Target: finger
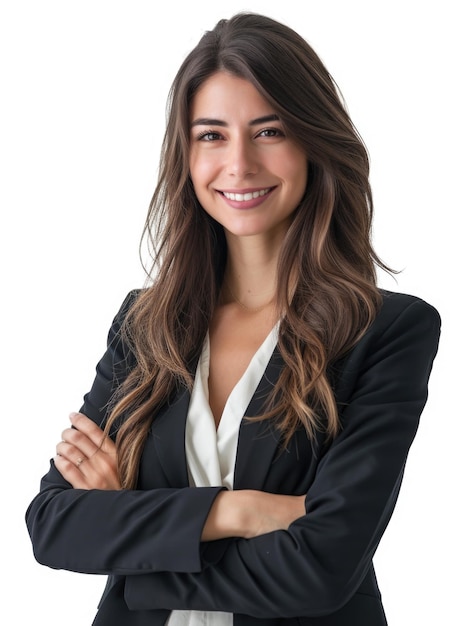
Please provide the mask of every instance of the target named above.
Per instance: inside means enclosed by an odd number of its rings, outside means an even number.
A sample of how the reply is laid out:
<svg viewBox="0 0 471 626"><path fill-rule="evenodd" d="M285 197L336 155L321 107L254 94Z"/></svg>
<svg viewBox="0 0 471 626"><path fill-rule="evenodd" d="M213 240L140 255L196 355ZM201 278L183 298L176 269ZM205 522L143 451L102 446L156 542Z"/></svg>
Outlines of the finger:
<svg viewBox="0 0 471 626"><path fill-rule="evenodd" d="M57 454L66 458L72 461L75 458L79 456L85 456L85 453L80 450L74 445L70 443L65 440L61 440L56 446L56 452Z"/></svg>
<svg viewBox="0 0 471 626"><path fill-rule="evenodd" d="M57 444L56 449L57 453L65 458L76 466L88 479L93 481L97 477L99 477L97 488L102 488L101 484L108 484L110 477L113 484L118 475L117 468L117 457L115 444L111 441L112 448L110 452L106 452L99 448L83 433L74 428L70 428L65 430L62 434L62 441Z"/></svg>
<svg viewBox="0 0 471 626"><path fill-rule="evenodd" d="M69 428L62 432L62 441L74 447L80 454L89 458L96 454L99 450L99 449L87 435L73 428Z"/></svg>
<svg viewBox="0 0 471 626"><path fill-rule="evenodd" d="M81 413L74 412L70 414L69 418L74 428L87 436L96 446L108 451L107 446L109 449L111 440L107 437L105 437L103 430L94 422L85 415Z"/></svg>
<svg viewBox="0 0 471 626"><path fill-rule="evenodd" d="M73 463L78 467L88 458L86 454L82 450L71 444L65 441L60 441L56 446L56 451L57 455L61 456L66 459Z"/></svg>
<svg viewBox="0 0 471 626"><path fill-rule="evenodd" d="M100 454L88 459L86 458L77 457L72 454L73 459L63 455L57 455L54 460L56 468L61 474L74 488L83 489L117 490L121 489L121 485L118 474L116 465L112 460L110 455Z"/></svg>
<svg viewBox="0 0 471 626"><path fill-rule="evenodd" d="M66 481L67 480L73 488L82 489L88 489L87 480L80 470L80 468L66 457L57 455L54 459L54 465Z"/></svg>
<svg viewBox="0 0 471 626"><path fill-rule="evenodd" d="M105 477L110 476L117 477L117 456L115 443L110 440L109 446L111 451L106 452L101 448L99 448L83 433L74 428L63 430L62 437L62 441L57 444L56 448L56 452L77 466L83 474L90 478L94 475Z"/></svg>

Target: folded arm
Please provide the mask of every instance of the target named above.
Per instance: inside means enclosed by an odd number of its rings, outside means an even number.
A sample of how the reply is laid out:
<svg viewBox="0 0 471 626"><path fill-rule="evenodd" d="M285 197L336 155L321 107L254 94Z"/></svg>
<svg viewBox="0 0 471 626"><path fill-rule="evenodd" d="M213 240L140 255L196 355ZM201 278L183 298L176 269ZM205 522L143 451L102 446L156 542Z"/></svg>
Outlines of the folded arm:
<svg viewBox="0 0 471 626"><path fill-rule="evenodd" d="M285 530L279 530L250 539L229 539L221 544L216 542L203 552L202 570L196 574L176 573L157 573L126 579L125 598L130 609L163 608L237 612L261 618L326 615L335 612L355 593L371 564L371 560L392 514L398 495L408 452L417 430L420 415L427 397L427 383L438 343L439 318L434 309L417 300L395 318L372 332L344 365L353 382L350 398L342 416L343 430L320 460L315 479L306 495L306 515L297 519Z"/></svg>
<svg viewBox="0 0 471 626"><path fill-rule="evenodd" d="M52 566L88 572L126 574L125 598L130 609L187 609L236 612L261 617L328 614L340 607L355 591L363 577L394 509L408 452L427 396L427 383L438 342L439 318L433 308L416 300L393 319L378 326L362 340L343 366L347 376L352 378L352 391L342 415L343 430L319 461L316 476L304 499L285 500L283 511L275 514L276 523L270 528L268 521L275 502L268 493L264 502L259 497L264 522L257 528L253 517L245 517L251 492L227 494L222 488L167 488L144 491L73 489L53 465L42 483L41 492L29 507L27 520L38 560ZM113 358L109 350L100 363L96 385L110 385ZM235 510L240 517L233 529L230 512ZM100 424L98 407L91 417Z"/></svg>
<svg viewBox="0 0 471 626"><path fill-rule="evenodd" d="M119 329L132 297L128 297L116 317L109 333L107 350L97 366L97 374L91 390L86 396L81 412L70 414L71 427L64 430L56 449L57 453L48 473L42 478L40 491L28 508L26 519L37 561L50 567L88 573L109 574L137 574L150 571L199 571L201 567L201 539L208 541L232 536L249 537L276 529L286 528L292 521L304 513L304 497L283 496L252 491L227 492L223 487L191 488L186 484L147 490L122 490L118 481L116 447L112 439L104 436L102 426L106 417L105 409L117 386L129 370L131 356L120 338Z"/></svg>

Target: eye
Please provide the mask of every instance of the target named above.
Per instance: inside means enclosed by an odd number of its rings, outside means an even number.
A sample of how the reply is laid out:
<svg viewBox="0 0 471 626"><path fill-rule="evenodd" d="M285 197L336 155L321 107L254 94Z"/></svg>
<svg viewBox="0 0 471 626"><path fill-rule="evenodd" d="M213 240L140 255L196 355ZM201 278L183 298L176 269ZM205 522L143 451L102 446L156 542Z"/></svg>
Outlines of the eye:
<svg viewBox="0 0 471 626"><path fill-rule="evenodd" d="M278 128L265 128L267 129L262 129L257 135L257 136L266 138L277 137L283 137L285 136L282 130Z"/></svg>
<svg viewBox="0 0 471 626"><path fill-rule="evenodd" d="M211 142L216 141L223 138L222 137L218 132L210 130L205 130L200 133L196 136L196 140L199 141L204 141Z"/></svg>

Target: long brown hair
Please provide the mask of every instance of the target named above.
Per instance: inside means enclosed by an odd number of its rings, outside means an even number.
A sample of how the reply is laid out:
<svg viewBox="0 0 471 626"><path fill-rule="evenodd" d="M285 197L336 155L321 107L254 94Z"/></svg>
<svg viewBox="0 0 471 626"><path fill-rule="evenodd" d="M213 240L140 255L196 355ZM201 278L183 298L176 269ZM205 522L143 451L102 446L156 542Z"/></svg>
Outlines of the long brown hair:
<svg viewBox="0 0 471 626"><path fill-rule="evenodd" d="M117 439L120 476L125 489L136 485L139 461L151 421L178 388L192 388L194 366L219 297L227 253L224 229L208 216L197 200L189 174L189 105L203 81L222 69L251 82L275 109L287 133L306 153L309 171L306 192L295 214L280 252L277 282L277 308L282 312L278 346L285 365L260 419L274 419L286 443L300 425L313 437L321 428L332 438L339 432L339 418L333 390L328 375L328 367L357 342L377 314L381 299L376 283L375 266L388 270L375 253L371 245L372 197L369 181L369 159L364 144L349 117L336 84L313 49L294 30L262 15L241 13L228 20L221 20L212 31L206 32L181 65L169 94L167 127L162 148L158 183L151 201L145 229L152 247L151 281L131 307L122 328L123 337L133 352L136 364L119 390L107 424L107 433L119 419Z"/></svg>

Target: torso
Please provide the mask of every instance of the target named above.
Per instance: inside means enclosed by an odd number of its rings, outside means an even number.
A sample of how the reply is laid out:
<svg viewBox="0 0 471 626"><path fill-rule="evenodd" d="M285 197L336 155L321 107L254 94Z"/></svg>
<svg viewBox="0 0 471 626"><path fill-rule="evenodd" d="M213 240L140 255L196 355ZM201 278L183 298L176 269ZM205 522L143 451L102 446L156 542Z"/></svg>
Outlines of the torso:
<svg viewBox="0 0 471 626"><path fill-rule="evenodd" d="M275 324L274 310L271 306L255 312L243 309L235 303L220 305L216 311L209 329L210 343L209 390L209 402L217 427L219 423L227 400L231 392L247 368L253 356L270 332Z"/></svg>

